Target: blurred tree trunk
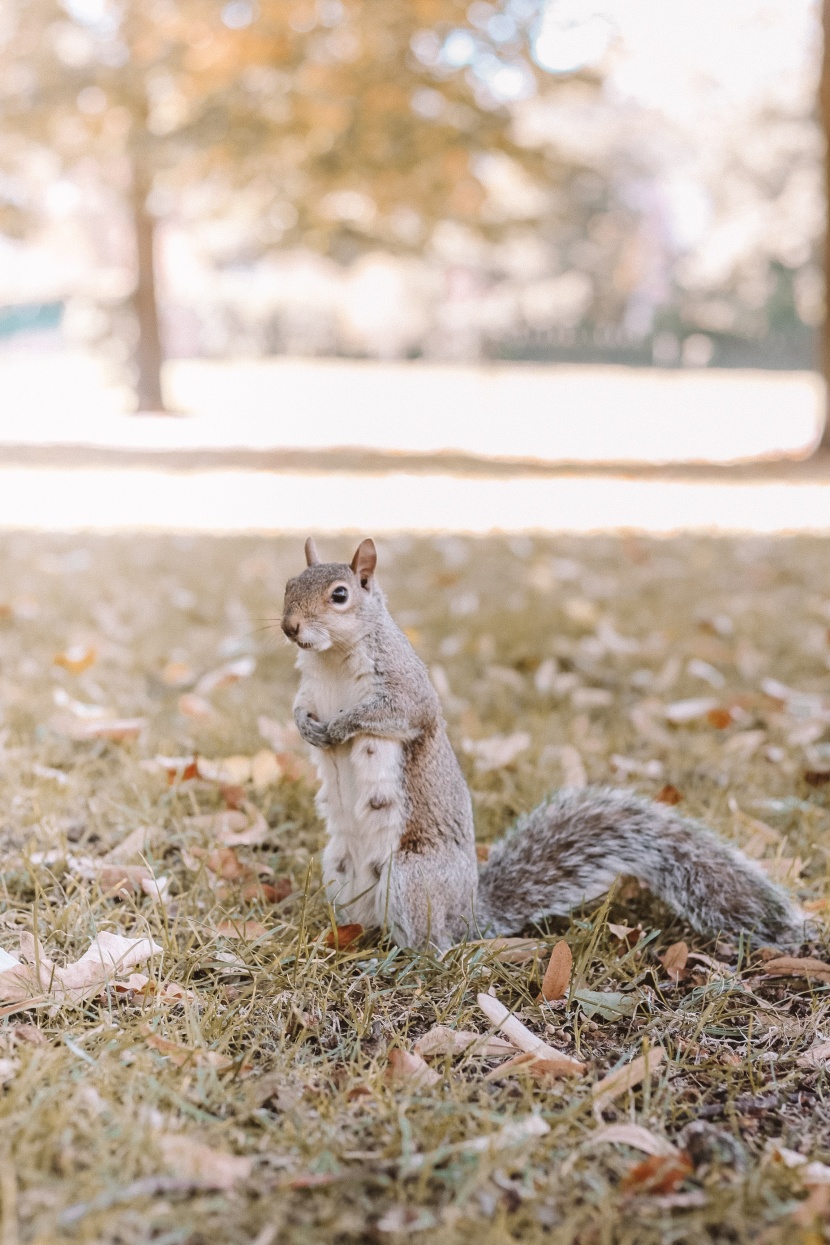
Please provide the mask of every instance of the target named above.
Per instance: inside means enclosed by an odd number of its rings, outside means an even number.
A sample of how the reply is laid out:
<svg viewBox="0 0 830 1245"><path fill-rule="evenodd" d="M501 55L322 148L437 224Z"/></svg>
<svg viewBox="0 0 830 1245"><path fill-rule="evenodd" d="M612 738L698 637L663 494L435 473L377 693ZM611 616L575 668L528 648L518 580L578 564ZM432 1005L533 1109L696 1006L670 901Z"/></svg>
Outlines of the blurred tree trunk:
<svg viewBox="0 0 830 1245"><path fill-rule="evenodd" d="M133 300L137 324L137 342L135 356L137 371L136 391L139 411L163 412L165 408L161 384L161 372L163 357L159 324L154 259L155 221L147 206L150 182L145 163L139 152L133 156L133 169L131 202L137 261L137 277Z"/></svg>
<svg viewBox="0 0 830 1245"><path fill-rule="evenodd" d="M822 13L823 35L823 49L819 107L826 145L825 168L825 195L828 222L825 233L824 250L824 264L826 301L830 302L830 0L823 0ZM830 451L830 314L825 310L821 345L823 369L827 386L827 395L825 407L825 424L820 446L821 450Z"/></svg>

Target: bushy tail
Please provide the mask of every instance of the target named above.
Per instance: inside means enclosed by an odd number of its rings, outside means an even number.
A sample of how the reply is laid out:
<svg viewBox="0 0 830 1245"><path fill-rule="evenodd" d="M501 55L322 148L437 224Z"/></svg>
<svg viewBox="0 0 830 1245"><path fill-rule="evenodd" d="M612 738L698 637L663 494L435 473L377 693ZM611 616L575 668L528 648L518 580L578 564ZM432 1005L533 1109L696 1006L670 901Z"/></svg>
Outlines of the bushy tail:
<svg viewBox="0 0 830 1245"><path fill-rule="evenodd" d="M605 893L619 875L632 875L643 882L695 930L706 935L747 933L760 942L795 944L804 940L804 915L758 866L700 824L678 815L669 807L648 801L628 791L600 788L561 791L537 807L495 844L480 874L477 916L480 928L494 934L518 933L529 923L549 915L562 915Z"/></svg>

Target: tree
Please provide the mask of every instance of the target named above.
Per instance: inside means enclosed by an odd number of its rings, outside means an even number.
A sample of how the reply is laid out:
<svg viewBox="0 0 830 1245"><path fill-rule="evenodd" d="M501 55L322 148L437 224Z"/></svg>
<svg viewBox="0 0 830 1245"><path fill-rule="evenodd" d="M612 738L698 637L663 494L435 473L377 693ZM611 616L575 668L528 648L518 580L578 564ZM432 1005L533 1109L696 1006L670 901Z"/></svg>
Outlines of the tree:
<svg viewBox="0 0 830 1245"><path fill-rule="evenodd" d="M5 133L29 149L49 150L67 173L93 165L99 178L118 188L131 220L137 271L134 293L136 389L139 409L162 410L161 366L163 356L154 265L156 205L160 195L177 196L195 186L213 186L216 212L240 186L261 205L258 246L306 244L346 261L370 246L418 251L438 221L455 220L493 237L506 225L488 197L488 158L505 160L536 188L527 218L555 220L564 210L557 190L576 183L581 166L545 146L522 144L515 135L514 102L556 87L533 63L528 42L537 11L536 0L506 0L503 6L463 0L259 0L130 0L7 0L0 42L0 98ZM597 186L586 195L576 188L589 218Z"/></svg>

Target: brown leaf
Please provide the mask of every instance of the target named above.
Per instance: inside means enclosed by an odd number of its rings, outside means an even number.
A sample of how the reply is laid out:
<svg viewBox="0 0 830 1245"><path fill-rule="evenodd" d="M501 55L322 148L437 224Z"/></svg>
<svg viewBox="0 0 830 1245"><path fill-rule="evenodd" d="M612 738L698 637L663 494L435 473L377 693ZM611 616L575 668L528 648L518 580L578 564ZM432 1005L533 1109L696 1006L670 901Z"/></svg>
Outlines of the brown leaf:
<svg viewBox="0 0 830 1245"><path fill-rule="evenodd" d="M673 784L666 784L661 789L654 797L655 801L663 803L670 806L674 806L680 803L683 799L682 793Z"/></svg>
<svg viewBox="0 0 830 1245"><path fill-rule="evenodd" d="M205 858L205 863L208 869L219 877L229 881L239 880L246 875L246 866L241 862L232 848L223 845L209 853Z"/></svg>
<svg viewBox="0 0 830 1245"><path fill-rule="evenodd" d="M109 863L128 863L132 858L144 855L151 847L153 842L162 833L157 826L142 826L135 829L105 855L102 859Z"/></svg>
<svg viewBox="0 0 830 1245"><path fill-rule="evenodd" d="M801 977L809 980L813 979L825 982L830 982L830 965L815 958L809 957L802 958L787 956L767 961L764 965L765 975L771 977L780 976Z"/></svg>
<svg viewBox="0 0 830 1245"><path fill-rule="evenodd" d="M661 1194L671 1193L693 1173L693 1164L685 1152L670 1156L655 1155L633 1166L628 1172L621 1183L621 1188L626 1192Z"/></svg>
<svg viewBox="0 0 830 1245"><path fill-rule="evenodd" d="M630 946L636 945L642 933L642 929L638 927L628 927L624 925L609 922L607 927L610 933Z"/></svg>
<svg viewBox="0 0 830 1245"><path fill-rule="evenodd" d="M830 770L821 770L809 769L804 771L804 779L807 784L813 787L819 787L830 783Z"/></svg>
<svg viewBox="0 0 830 1245"><path fill-rule="evenodd" d="M731 725L733 721L733 717L731 712L728 708L720 707L710 709L706 715L708 723L713 727L720 730L725 729Z"/></svg>
<svg viewBox="0 0 830 1245"><path fill-rule="evenodd" d="M500 1064L485 1075L484 1081L498 1081L507 1076L518 1074L531 1076L534 1080L547 1081L559 1079L564 1075L570 1075L572 1070L563 1070L561 1059L551 1059L529 1052L519 1052L511 1058Z"/></svg>
<svg viewBox="0 0 830 1245"><path fill-rule="evenodd" d="M132 967L161 953L163 949L148 938L129 938L106 932L97 934L95 941L77 962L61 967L51 963L40 944L29 934L21 934L21 954L27 962L0 973L0 999L17 1001L46 993L52 1000L60 1002L76 1002L95 997L107 983L112 984L118 976L122 976Z"/></svg>
<svg viewBox="0 0 830 1245"><path fill-rule="evenodd" d="M275 884L255 882L245 884L240 891L242 900L250 903L259 901L272 904L280 903L292 893L294 888L290 879L286 878L276 879Z"/></svg>
<svg viewBox="0 0 830 1245"><path fill-rule="evenodd" d="M389 1058L385 1078L389 1083L407 1083L428 1088L441 1080L440 1074L429 1066L421 1055L409 1052L400 1048L393 1048L389 1053Z"/></svg>
<svg viewBox="0 0 830 1245"><path fill-rule="evenodd" d="M665 1052L662 1047L657 1046L649 1050L647 1054L636 1058L624 1066L613 1071L593 1086L592 1093L596 1112L601 1112L613 1099L635 1087L654 1073L665 1057Z"/></svg>
<svg viewBox="0 0 830 1245"><path fill-rule="evenodd" d="M223 937L242 940L255 940L268 933L267 927L257 920L238 920L228 919L219 923L216 927L216 933Z"/></svg>
<svg viewBox="0 0 830 1245"><path fill-rule="evenodd" d="M444 1055L454 1055L467 1051L483 1057L503 1056L515 1050L514 1045L505 1039L492 1035L484 1035L473 1032L453 1029L443 1025L436 1025L415 1042L414 1051L425 1058Z"/></svg>
<svg viewBox="0 0 830 1245"><path fill-rule="evenodd" d="M63 652L56 654L52 662L73 674L80 674L94 664L97 658L97 653L94 648L83 645L73 645Z"/></svg>
<svg viewBox="0 0 830 1245"><path fill-rule="evenodd" d="M573 957L570 948L565 940L560 940L553 948L544 976L542 984L542 995L545 1000L552 1001L561 999L565 997L570 980L573 962Z"/></svg>
<svg viewBox="0 0 830 1245"><path fill-rule="evenodd" d="M232 1155L193 1141L183 1134L167 1134L160 1137L158 1143L166 1165L175 1176L192 1183L194 1187L222 1191L229 1191L240 1182L249 1179L253 1165L252 1158Z"/></svg>
<svg viewBox="0 0 830 1245"><path fill-rule="evenodd" d="M799 1066L811 1068L827 1068L830 1064L830 1041L825 1041L815 1045L797 1060Z"/></svg>
<svg viewBox="0 0 830 1245"><path fill-rule="evenodd" d="M684 940L671 945L660 959L669 977L676 982L680 980L685 969L689 951L688 947Z"/></svg>
<svg viewBox="0 0 830 1245"><path fill-rule="evenodd" d="M324 944L327 948L344 951L363 934L364 930L362 925L355 923L336 927L328 932L324 940Z"/></svg>

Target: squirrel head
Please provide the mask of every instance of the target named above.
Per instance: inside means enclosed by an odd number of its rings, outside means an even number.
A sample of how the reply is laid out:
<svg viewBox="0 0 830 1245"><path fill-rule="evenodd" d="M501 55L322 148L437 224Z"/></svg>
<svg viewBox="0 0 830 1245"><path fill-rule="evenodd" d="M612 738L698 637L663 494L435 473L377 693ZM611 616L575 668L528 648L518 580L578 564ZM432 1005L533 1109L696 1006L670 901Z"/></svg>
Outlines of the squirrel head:
<svg viewBox="0 0 830 1245"><path fill-rule="evenodd" d="M384 601L374 577L377 558L374 542L367 538L360 543L350 564L321 562L313 538L309 537L305 545L306 569L287 582L281 627L287 638L302 649L322 652L332 648L348 649L365 634L367 621L377 613L378 604Z"/></svg>

